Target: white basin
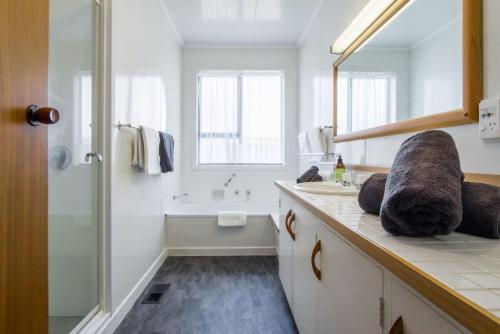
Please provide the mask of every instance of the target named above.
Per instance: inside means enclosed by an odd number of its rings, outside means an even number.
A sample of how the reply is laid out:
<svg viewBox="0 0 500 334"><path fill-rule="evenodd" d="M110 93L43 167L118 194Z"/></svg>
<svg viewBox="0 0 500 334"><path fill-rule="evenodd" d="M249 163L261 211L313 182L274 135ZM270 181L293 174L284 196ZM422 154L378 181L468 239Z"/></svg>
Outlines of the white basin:
<svg viewBox="0 0 500 334"><path fill-rule="evenodd" d="M295 185L295 188L300 191L305 192L319 194L335 195L354 196L358 195L359 191L353 186L345 186L340 183L332 181L328 181L324 182L308 182L302 183Z"/></svg>

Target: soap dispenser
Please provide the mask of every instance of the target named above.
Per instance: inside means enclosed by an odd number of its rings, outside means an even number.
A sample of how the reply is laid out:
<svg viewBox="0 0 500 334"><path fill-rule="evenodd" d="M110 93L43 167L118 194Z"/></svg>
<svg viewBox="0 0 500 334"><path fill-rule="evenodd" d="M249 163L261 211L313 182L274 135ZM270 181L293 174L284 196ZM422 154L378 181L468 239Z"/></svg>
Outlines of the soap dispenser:
<svg viewBox="0 0 500 334"><path fill-rule="evenodd" d="M342 182L343 176L346 170L346 168L343 162L341 154L338 154L338 158L337 163L335 169L335 180L338 182Z"/></svg>

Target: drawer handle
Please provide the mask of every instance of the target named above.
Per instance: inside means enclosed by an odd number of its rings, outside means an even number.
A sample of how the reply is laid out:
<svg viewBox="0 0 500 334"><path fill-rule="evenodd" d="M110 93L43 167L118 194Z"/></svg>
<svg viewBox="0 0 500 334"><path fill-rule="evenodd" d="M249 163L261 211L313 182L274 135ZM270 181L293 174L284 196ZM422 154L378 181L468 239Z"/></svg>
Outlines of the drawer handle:
<svg viewBox="0 0 500 334"><path fill-rule="evenodd" d="M289 234L293 241L295 241L296 237L296 236L291 227L291 225L295 220L295 213L292 213L292 214L289 218L286 225L287 230Z"/></svg>
<svg viewBox="0 0 500 334"><path fill-rule="evenodd" d="M313 249L311 257L311 263L313 271L316 276L318 280L321 280L321 270L317 268L315 261L317 255L321 250L321 242L319 239Z"/></svg>
<svg viewBox="0 0 500 334"><path fill-rule="evenodd" d="M285 225L287 228L288 224L288 221L290 217L292 214L292 210L290 209L287 214L285 220Z"/></svg>
<svg viewBox="0 0 500 334"><path fill-rule="evenodd" d="M395 321L389 332L389 334L404 334L403 320L401 316Z"/></svg>

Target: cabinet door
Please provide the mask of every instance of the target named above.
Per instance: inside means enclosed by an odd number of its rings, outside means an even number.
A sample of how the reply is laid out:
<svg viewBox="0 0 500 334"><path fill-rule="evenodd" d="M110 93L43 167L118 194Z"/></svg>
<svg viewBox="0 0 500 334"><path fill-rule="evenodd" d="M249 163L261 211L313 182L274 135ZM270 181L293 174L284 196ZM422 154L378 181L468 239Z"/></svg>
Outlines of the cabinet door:
<svg viewBox="0 0 500 334"><path fill-rule="evenodd" d="M456 327L438 313L394 278L391 278L391 297L390 325L395 324L398 318L401 317L403 324L403 334L425 334L429 333L450 334L464 333ZM387 333L392 329L389 326Z"/></svg>
<svg viewBox="0 0 500 334"><path fill-rule="evenodd" d="M326 226L320 223L317 228L318 237L321 242L321 249L319 257L319 266L321 270L321 280L318 284L317 297L317 334L340 333L350 334L365 333L382 333L382 328L380 321L380 299L383 295L383 270L370 261L355 249L344 241Z"/></svg>
<svg viewBox="0 0 500 334"><path fill-rule="evenodd" d="M288 214L293 212L293 200L285 194L281 193L280 194L279 230L279 276L289 304L291 309L293 310L292 290L292 240L285 226Z"/></svg>
<svg viewBox="0 0 500 334"><path fill-rule="evenodd" d="M295 240L293 244L293 264L292 266L293 272L292 276L293 280L293 293L294 307L293 312L299 332L305 334L316 333L316 308L316 289L317 279L312 269L311 262L311 254L316 243L316 225L319 223L316 217L296 203L294 209L296 217L291 227L295 235Z"/></svg>

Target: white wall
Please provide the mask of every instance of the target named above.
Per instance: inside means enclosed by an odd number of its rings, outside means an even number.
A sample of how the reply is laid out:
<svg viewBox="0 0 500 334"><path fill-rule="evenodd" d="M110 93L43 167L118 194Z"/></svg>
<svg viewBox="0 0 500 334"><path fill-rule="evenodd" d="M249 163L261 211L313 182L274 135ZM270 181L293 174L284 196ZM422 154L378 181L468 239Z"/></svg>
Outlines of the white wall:
<svg viewBox="0 0 500 334"><path fill-rule="evenodd" d="M112 72L114 89L113 104L113 123L121 122L152 127L158 130L165 130L178 139L180 135L180 97L181 53L179 43L160 0L121 0L113 2L112 33ZM115 128L113 132L112 155L112 190L111 257L112 310L116 309L165 248L165 234L164 215L167 207L171 205L171 195L178 192L180 171L180 142L176 143L175 173L158 176L147 176L130 167L131 149L134 130L127 129L119 130ZM126 86L125 82L132 82L132 86Z"/></svg>
<svg viewBox="0 0 500 334"><path fill-rule="evenodd" d="M457 19L423 41L419 43L411 49L410 57L411 69L411 118L438 113L444 111L459 109L463 105L462 92L462 20Z"/></svg>
<svg viewBox="0 0 500 334"><path fill-rule="evenodd" d="M182 153L182 172L181 191L190 195L184 202L212 202L211 193L213 189L225 189L225 201L236 202L246 202L246 190L251 190L250 202L277 202L277 192L273 184L273 180L294 178L296 174L296 147L298 100L298 54L296 48L265 48L259 49L245 48L241 49L233 48L186 48L182 50L183 76L182 92L183 96L182 129L182 141L185 148ZM211 69L283 70L285 74L285 168L263 167L204 167L200 169L196 164L196 75L198 70L213 70ZM233 182L226 189L223 185L225 181L234 171L237 175ZM234 194L234 190L240 190L239 196Z"/></svg>
<svg viewBox="0 0 500 334"><path fill-rule="evenodd" d="M332 100L332 91L315 88L313 84L314 80L323 73L325 75L330 73L333 60L328 54L328 47L340 34L367 1L355 1L326 0L318 15L314 21L300 49L300 85L301 89L300 128L303 129L318 124L318 119L331 117L332 109L326 108L320 112L315 110L313 119L310 118L311 110L315 109L315 100ZM478 124L442 129L448 132L454 137L461 157L462 169L466 172L500 174L500 143L485 143L478 138ZM500 64L498 60L500 56L500 29L497 23L497 15L500 11L500 2L495 0L484 0L484 98L494 98L500 96ZM412 134L406 134L337 144L336 151L343 152L346 163L355 164L365 163L371 166L390 166L399 147L403 140Z"/></svg>

